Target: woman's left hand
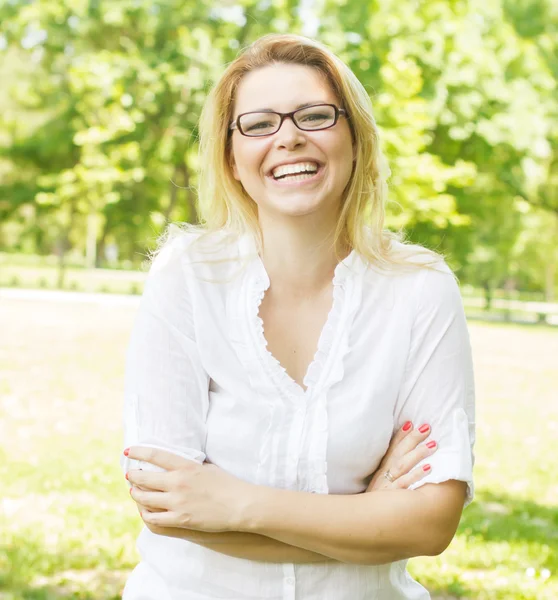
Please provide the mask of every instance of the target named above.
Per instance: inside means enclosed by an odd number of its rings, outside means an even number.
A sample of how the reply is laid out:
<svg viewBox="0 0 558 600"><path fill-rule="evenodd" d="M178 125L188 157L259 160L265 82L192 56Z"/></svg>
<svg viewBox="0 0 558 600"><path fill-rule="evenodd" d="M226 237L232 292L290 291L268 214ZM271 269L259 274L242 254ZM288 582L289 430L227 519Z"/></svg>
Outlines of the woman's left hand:
<svg viewBox="0 0 558 600"><path fill-rule="evenodd" d="M241 531L244 517L256 486L233 476L213 464L200 464L160 449L138 446L134 446L128 449L128 458L147 462L165 469L165 472L154 472L143 470L130 470L127 474L128 481L132 484L131 495L140 509L140 515L148 528L175 527L208 532Z"/></svg>

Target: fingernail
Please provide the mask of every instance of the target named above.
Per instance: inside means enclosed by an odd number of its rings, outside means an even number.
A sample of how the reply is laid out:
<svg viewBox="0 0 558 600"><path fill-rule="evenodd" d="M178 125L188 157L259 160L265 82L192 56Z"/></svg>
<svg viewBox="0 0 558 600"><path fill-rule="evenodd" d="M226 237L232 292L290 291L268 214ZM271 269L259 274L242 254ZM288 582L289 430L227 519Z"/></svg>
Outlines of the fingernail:
<svg viewBox="0 0 558 600"><path fill-rule="evenodd" d="M430 469L431 471L431 466L428 464L427 464L423 466L423 471L428 472Z"/></svg>
<svg viewBox="0 0 558 600"><path fill-rule="evenodd" d="M132 488L133 490L132 486L129 490L130 496L132 493Z"/></svg>
<svg viewBox="0 0 558 600"><path fill-rule="evenodd" d="M125 476L126 480L128 480L128 473L126 473Z"/></svg>
<svg viewBox="0 0 558 600"><path fill-rule="evenodd" d="M436 442L435 441L431 441L426 444L427 448L434 448L436 446Z"/></svg>
<svg viewBox="0 0 558 600"><path fill-rule="evenodd" d="M129 448L128 448L124 450L123 454L126 456L128 456L129 452Z"/></svg>
<svg viewBox="0 0 558 600"><path fill-rule="evenodd" d="M422 433L424 433L428 431L429 429L429 425L425 424L419 428L419 432Z"/></svg>
<svg viewBox="0 0 558 600"><path fill-rule="evenodd" d="M407 421L402 428L403 431L407 431L412 427L412 423L409 421Z"/></svg>

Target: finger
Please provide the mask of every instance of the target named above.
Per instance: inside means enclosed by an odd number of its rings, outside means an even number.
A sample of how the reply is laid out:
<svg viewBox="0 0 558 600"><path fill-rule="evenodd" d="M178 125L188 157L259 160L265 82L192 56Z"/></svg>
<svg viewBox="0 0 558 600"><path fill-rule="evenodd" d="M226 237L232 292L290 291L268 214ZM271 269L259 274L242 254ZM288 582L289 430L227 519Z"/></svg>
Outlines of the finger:
<svg viewBox="0 0 558 600"><path fill-rule="evenodd" d="M149 510L145 510L140 513L142 518L146 524L162 527L182 527L191 528L191 525L180 523L178 517L175 513L169 511L161 512L153 512Z"/></svg>
<svg viewBox="0 0 558 600"><path fill-rule="evenodd" d="M138 460L150 463L168 470L173 470L182 468L188 465L198 465L195 461L184 458L173 453L162 449L143 446L132 446L124 451L124 454L130 459Z"/></svg>
<svg viewBox="0 0 558 600"><path fill-rule="evenodd" d="M436 452L438 448L437 443L433 440L427 444L421 444L414 449L402 456L392 457L391 460L386 463L386 467L389 468L390 472L395 479L397 479L406 474L419 464L422 461Z"/></svg>
<svg viewBox="0 0 558 600"><path fill-rule="evenodd" d="M166 492L157 492L140 490L132 486L130 493L133 500L151 510L156 509L169 510L170 504L170 495Z"/></svg>
<svg viewBox="0 0 558 600"><path fill-rule="evenodd" d="M154 472L143 470L132 469L126 473L126 478L128 482L137 487L142 487L140 488L156 491L169 491L170 481L170 472Z"/></svg>
<svg viewBox="0 0 558 600"><path fill-rule="evenodd" d="M430 464L425 464L420 467L417 467L408 473L397 479L395 483L396 487L400 489L407 489L413 484L419 481L428 475L432 472L432 468Z"/></svg>
<svg viewBox="0 0 558 600"><path fill-rule="evenodd" d="M386 459L394 452L396 448L401 442L413 429L413 425L411 421L406 421L402 426L398 428L391 438L389 446L384 456Z"/></svg>
<svg viewBox="0 0 558 600"><path fill-rule="evenodd" d="M413 423L410 421L406 421L403 425L399 427L392 439L392 443L398 443L402 441L413 429Z"/></svg>
<svg viewBox="0 0 558 600"><path fill-rule="evenodd" d="M419 427L411 430L408 435L404 437L394 450L393 453L394 456L403 456L414 449L431 434L431 427L427 424L423 424Z"/></svg>
<svg viewBox="0 0 558 600"><path fill-rule="evenodd" d="M150 510L148 508L136 502L136 505L138 509L138 511L141 517L142 512ZM151 509L151 512L167 512L163 509Z"/></svg>

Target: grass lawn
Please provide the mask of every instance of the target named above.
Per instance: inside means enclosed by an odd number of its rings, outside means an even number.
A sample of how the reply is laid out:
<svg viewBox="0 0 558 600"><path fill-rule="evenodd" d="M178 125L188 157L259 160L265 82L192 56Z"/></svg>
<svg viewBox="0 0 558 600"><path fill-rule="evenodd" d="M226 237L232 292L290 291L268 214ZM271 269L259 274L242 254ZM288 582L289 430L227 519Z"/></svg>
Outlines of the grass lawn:
<svg viewBox="0 0 558 600"><path fill-rule="evenodd" d="M2 484L0 518L0 600L79 598L101 600L119 599L126 577L138 560L134 541L142 525L119 469L118 458L121 447L121 414L124 355L136 308L130 306L1 299L0 304L0 417L0 480ZM471 323L477 383L476 501L465 511L458 534L448 549L441 557L412 559L409 570L439 598L550 600L558 598L558 479L555 472L558 453L558 330L552 328Z"/></svg>

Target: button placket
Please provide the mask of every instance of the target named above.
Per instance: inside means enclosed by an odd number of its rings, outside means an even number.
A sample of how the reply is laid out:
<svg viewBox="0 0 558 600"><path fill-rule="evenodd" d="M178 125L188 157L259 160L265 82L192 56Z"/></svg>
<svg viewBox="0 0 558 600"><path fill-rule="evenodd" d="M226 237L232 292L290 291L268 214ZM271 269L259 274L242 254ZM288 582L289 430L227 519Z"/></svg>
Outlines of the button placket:
<svg viewBox="0 0 558 600"><path fill-rule="evenodd" d="M300 447L304 421L302 415L298 409L294 411L292 426L292 431L290 431L286 461L286 466L288 473L288 479L292 489L297 489L299 457L301 449Z"/></svg>
<svg viewBox="0 0 558 600"><path fill-rule="evenodd" d="M284 563L283 566L283 575L284 573L283 582L284 583L283 588L284 591L283 596L284 600L295 600L295 593L296 585L295 570L294 563Z"/></svg>

